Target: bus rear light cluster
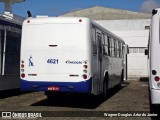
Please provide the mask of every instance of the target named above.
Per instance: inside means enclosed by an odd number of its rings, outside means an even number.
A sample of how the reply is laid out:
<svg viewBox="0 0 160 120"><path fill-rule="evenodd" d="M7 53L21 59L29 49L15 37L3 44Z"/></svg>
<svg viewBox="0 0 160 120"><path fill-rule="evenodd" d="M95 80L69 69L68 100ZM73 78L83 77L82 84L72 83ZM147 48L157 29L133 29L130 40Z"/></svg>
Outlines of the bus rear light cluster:
<svg viewBox="0 0 160 120"><path fill-rule="evenodd" d="M22 61L20 67L21 65L21 70L22 74L21 72L21 78L25 78L24 70L25 64L24 66L24 61Z"/></svg>
<svg viewBox="0 0 160 120"><path fill-rule="evenodd" d="M156 82L160 81L160 80L159 76L154 76L154 79ZM157 73L157 71L156 70L152 70L152 75L156 75Z"/></svg>
<svg viewBox="0 0 160 120"><path fill-rule="evenodd" d="M86 62L84 66L83 64L84 71L83 69L83 73L86 73L82 75L83 79L87 79L87 74L86 76L87 73L88 65L86 65Z"/></svg>

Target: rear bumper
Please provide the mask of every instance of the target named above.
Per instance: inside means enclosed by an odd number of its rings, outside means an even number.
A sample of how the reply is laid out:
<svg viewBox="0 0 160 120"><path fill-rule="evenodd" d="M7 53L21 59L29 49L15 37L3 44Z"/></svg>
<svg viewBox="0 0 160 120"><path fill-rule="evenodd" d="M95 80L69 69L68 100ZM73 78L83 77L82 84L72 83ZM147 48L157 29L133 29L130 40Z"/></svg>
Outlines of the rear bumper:
<svg viewBox="0 0 160 120"><path fill-rule="evenodd" d="M151 99L151 103L154 104L160 104L160 90L152 89L150 89Z"/></svg>
<svg viewBox="0 0 160 120"><path fill-rule="evenodd" d="M20 87L22 91L48 91L48 87L53 87L51 86L59 87L59 91L62 92L74 92L87 93L91 93L92 87L92 78L89 79L85 81L79 82L45 82L35 81L37 82L33 81L28 81L21 79L20 82Z"/></svg>

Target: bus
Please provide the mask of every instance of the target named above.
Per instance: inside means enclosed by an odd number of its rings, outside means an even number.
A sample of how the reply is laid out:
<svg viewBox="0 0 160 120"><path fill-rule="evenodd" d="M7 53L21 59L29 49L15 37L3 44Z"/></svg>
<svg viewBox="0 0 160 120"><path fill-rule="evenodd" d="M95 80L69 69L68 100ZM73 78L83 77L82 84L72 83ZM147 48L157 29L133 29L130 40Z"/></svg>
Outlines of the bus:
<svg viewBox="0 0 160 120"><path fill-rule="evenodd" d="M21 38L21 34L22 24L16 22L12 20L8 20L3 17L0 14L0 90L4 90L15 89L20 88L20 79L19 81L20 72L19 74L20 68L19 70L20 66L19 64L20 60L20 52Z"/></svg>
<svg viewBox="0 0 160 120"><path fill-rule="evenodd" d="M128 48L124 41L120 38L88 18L82 17L46 17L42 17L30 18L26 19L23 23L22 30L21 53L20 62L20 85L22 91L44 91L48 98L58 95L62 95L66 93L90 93L94 95L102 94L105 99L107 92L107 90L117 85L120 85L123 80L126 79L126 70L127 64L126 60L127 48Z"/></svg>
<svg viewBox="0 0 160 120"><path fill-rule="evenodd" d="M159 62L160 54L157 52L160 51L160 9L154 9L152 12L152 17L150 26L149 39L148 43L148 47L145 51L145 55L148 55L148 65L149 81L149 85L150 97L151 103L153 106L159 104L160 104L160 67L159 69L160 60Z"/></svg>

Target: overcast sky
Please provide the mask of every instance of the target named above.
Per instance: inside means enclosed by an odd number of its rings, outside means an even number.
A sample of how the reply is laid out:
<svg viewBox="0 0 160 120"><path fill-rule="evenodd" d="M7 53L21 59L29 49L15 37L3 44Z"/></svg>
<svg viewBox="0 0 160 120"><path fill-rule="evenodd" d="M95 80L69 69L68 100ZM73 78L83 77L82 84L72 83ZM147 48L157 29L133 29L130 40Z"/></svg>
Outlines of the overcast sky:
<svg viewBox="0 0 160 120"><path fill-rule="evenodd" d="M25 0L25 2L16 4L13 5L13 13L23 16L23 17L27 17L26 11L29 10L32 12L33 16L40 15L58 16L58 15L73 11L81 9L83 9L95 6L101 6L110 8L114 8L128 10L139 12L142 12L151 13L152 9L155 8L160 7L160 0ZM4 10L4 7L2 3L0 3L0 12L1 14Z"/></svg>

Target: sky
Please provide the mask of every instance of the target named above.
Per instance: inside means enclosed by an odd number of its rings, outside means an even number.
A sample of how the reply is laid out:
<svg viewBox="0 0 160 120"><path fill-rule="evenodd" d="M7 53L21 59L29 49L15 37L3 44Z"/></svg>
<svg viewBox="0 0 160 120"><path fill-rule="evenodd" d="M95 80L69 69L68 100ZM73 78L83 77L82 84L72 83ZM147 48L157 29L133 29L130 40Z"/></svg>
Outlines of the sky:
<svg viewBox="0 0 160 120"><path fill-rule="evenodd" d="M25 2L13 4L13 13L24 17L27 17L27 11L30 10L33 16L40 15L56 16L73 11L78 10L79 10L95 6L100 6L109 8L113 8L127 10L139 12L142 12L151 13L152 9L160 7L160 0L25 0ZM3 3L0 3L0 13L3 13L4 9L4 7Z"/></svg>

